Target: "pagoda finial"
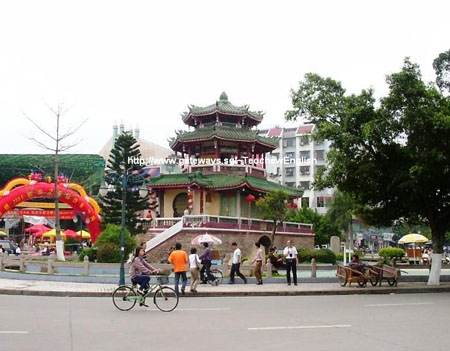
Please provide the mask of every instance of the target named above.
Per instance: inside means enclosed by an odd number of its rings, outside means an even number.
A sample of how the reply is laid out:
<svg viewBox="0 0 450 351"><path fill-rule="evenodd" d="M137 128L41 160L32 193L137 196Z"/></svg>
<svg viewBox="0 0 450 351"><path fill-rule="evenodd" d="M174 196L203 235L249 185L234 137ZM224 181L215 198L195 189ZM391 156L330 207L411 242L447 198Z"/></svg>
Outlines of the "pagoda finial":
<svg viewBox="0 0 450 351"><path fill-rule="evenodd" d="M223 93L221 94L219 99L221 100L219 101L228 101L228 97L226 93L225 92L221 92Z"/></svg>

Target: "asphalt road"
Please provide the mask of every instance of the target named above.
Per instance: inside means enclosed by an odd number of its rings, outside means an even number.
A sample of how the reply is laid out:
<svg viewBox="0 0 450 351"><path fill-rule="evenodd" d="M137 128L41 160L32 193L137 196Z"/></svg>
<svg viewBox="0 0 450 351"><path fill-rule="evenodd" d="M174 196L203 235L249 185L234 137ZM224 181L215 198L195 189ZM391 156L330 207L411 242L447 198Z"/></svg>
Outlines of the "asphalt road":
<svg viewBox="0 0 450 351"><path fill-rule="evenodd" d="M239 351L244 350L347 350L447 350L450 346L450 294L404 294L398 295L265 297L251 297L183 298L175 311L168 313L161 312L152 306L148 309L139 307L127 312L122 312L116 309L109 298L83 298L16 296L0 295L0 351L33 351L148 350L218 351L225 350Z"/></svg>

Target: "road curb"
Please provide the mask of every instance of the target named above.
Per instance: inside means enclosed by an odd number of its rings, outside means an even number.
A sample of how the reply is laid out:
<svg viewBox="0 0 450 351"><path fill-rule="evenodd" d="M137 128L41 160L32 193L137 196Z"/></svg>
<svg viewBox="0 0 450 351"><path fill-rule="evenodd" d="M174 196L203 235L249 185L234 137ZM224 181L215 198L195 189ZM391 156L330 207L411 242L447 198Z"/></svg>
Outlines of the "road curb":
<svg viewBox="0 0 450 351"><path fill-rule="evenodd" d="M422 293L443 293L450 292L450 286L427 286L425 287L407 287L363 288L347 288L331 290L295 290L291 291L287 290L281 291L230 291L208 292L199 292L196 294L187 293L185 297L231 297L274 296L320 296L343 295L362 295L399 294ZM111 297L111 292L63 291L25 290L13 289L3 289L0 289L0 295L42 296L67 297Z"/></svg>

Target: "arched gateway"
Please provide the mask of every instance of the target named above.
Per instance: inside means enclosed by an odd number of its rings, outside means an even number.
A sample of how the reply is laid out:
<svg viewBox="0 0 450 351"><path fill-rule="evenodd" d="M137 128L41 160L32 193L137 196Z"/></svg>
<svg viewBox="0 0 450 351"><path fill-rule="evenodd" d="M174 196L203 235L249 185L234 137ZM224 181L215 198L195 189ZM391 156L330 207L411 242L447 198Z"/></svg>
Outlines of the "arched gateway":
<svg viewBox="0 0 450 351"><path fill-rule="evenodd" d="M29 200L38 199L54 199L55 189L55 185L52 183L29 180L25 178L20 178L10 181L0 192L0 218L7 212L12 210L21 203ZM60 183L57 187L59 201L65 203L70 206L75 210L85 214L83 218L87 228L91 235L91 239L94 243L101 231L99 213L98 215L99 208L95 200L87 196L83 189L82 196L78 193L81 187L77 184L72 184ZM71 190L72 188L78 191Z"/></svg>

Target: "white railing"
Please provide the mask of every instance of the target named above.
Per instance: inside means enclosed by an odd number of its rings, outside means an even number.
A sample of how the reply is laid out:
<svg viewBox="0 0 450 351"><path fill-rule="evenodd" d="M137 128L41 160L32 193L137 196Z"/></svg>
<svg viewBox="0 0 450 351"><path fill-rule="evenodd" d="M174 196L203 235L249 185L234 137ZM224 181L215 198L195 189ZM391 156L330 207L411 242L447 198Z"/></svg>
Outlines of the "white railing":
<svg viewBox="0 0 450 351"><path fill-rule="evenodd" d="M235 164L231 164L227 165L223 164L210 164L204 163L206 164L189 165L182 167L182 173L192 173L197 171L197 170L209 172L229 172L255 175L263 177L266 177L266 169L257 167L251 165Z"/></svg>
<svg viewBox="0 0 450 351"><path fill-rule="evenodd" d="M264 230L264 227L272 226L273 222L269 220L242 217L218 216L205 214L203 215L190 215L174 218L157 218L155 222L155 227L157 228L162 226L158 223L169 223L174 222L181 223L181 227L203 226L208 223L214 223L221 224L225 227L233 227L236 229L242 229L244 230L249 229L248 226L257 226L261 228L260 230ZM298 232L302 230L312 230L312 224L285 222L277 227L279 231L285 231L291 229Z"/></svg>
<svg viewBox="0 0 450 351"><path fill-rule="evenodd" d="M180 231L182 230L183 226L183 221L179 220L176 224L172 225L172 226L161 233L157 235L148 241L147 240L146 247L146 251L148 251L152 249L170 238L175 235Z"/></svg>

